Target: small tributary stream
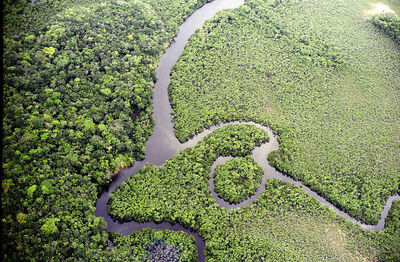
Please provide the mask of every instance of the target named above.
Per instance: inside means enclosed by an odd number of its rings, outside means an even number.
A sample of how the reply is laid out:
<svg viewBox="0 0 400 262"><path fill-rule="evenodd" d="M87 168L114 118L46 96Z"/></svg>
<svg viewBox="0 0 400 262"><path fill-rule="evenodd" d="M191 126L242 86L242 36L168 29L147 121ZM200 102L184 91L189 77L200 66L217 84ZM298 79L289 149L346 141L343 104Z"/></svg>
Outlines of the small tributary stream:
<svg viewBox="0 0 400 262"><path fill-rule="evenodd" d="M328 202L323 198L300 182L294 180L280 173L268 164L266 157L270 152L279 149L279 144L275 136L269 128L254 123L244 122L233 122L211 127L183 144L178 141L174 134L171 116L171 108L168 96L168 88L171 70L179 58L191 35L204 24L207 19L211 18L220 10L236 8L243 4L245 0L216 0L195 11L179 28L179 32L174 41L166 50L159 62L156 71L156 81L153 92L153 117L155 121L155 126L152 134L146 143L146 152L145 159L134 163L134 165L121 171L112 181L107 188L100 196L97 201L95 215L99 217L103 217L107 224L107 231L120 233L126 235L143 228L180 230L195 236L200 261L205 261L204 250L205 243L197 233L187 229L178 224L147 222L149 223L140 223L133 221L123 223L112 219L107 212L107 206L110 194L125 180L136 173L147 163L157 166L163 165L165 161L175 156L179 151L192 146L217 129L230 124L253 124L268 132L270 141L253 150L252 157L265 170L262 182L254 195L238 204L230 204L219 198L213 190L213 180L209 179L210 190L219 205L226 208L235 208L249 205L262 193L269 177L291 182L300 186L312 196L322 203L330 207L341 217L348 219L366 229L378 231L383 229L385 220L393 200L400 199L398 195L389 198L377 225L366 225L354 219ZM216 160L211 169L211 177L217 165L224 163L231 158L221 157Z"/></svg>

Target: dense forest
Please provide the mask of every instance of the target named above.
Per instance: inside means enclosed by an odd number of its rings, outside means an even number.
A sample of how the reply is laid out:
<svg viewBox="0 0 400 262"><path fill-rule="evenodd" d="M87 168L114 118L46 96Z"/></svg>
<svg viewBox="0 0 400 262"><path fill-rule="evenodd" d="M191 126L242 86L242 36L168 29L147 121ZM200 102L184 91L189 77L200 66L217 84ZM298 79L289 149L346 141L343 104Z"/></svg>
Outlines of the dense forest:
<svg viewBox="0 0 400 262"><path fill-rule="evenodd" d="M400 253L398 224L400 217L398 207L399 201L395 202L385 229L380 233L365 231L346 220L337 216L334 212L311 197L300 188L292 184L272 179L268 181L261 196L248 206L237 209L224 209L216 203L208 189L208 182L211 164L220 156L248 157L253 148L266 141L268 135L254 126L246 125L232 125L217 130L195 146L180 152L161 167L146 166L116 189L112 194L109 209L112 216L119 220L152 221L166 221L180 224L199 233L206 243L205 253L209 261L328 261L373 260L377 258L393 258Z"/></svg>
<svg viewBox="0 0 400 262"><path fill-rule="evenodd" d="M97 196L120 170L144 158L146 141L153 131L152 100L156 63L177 32L178 26L195 10L210 0L129 0L125 1L63 0L5 0L3 4L3 39L2 198L2 261L197 261L197 251L193 236L178 231L142 229L127 236L107 232L104 220L94 215ZM400 80L399 21L396 16L364 17L358 10L368 9L369 0L355 1L250 0L240 8L220 13L193 36L173 72L169 91L176 135L181 142L213 124L235 120L254 121L271 127L279 137L281 149L268 155L268 160L279 170L299 180L354 217L369 223L376 223L387 197L399 190L400 180L400 107L398 84ZM253 125L232 125L215 131L194 146L180 152L161 167L147 165L115 190L110 199L109 212L117 220L153 221L178 223L199 233L206 243L205 251L208 261L327 261L374 260L395 261L400 259L400 201L394 202L387 218L385 229L378 233L364 230L339 216L293 184L272 179L267 182L264 193L247 207L229 210L219 207L208 188L211 164L220 156L238 157L217 168L215 175L216 191L229 202L238 202L252 194L259 184L262 171L250 156L252 149L268 141L268 134Z"/></svg>
<svg viewBox="0 0 400 262"><path fill-rule="evenodd" d="M220 156L244 157L250 154L253 148L259 146L268 140L268 134L254 126L246 125L232 125L214 132L201 143L192 148L179 152L176 157L167 161L160 169L148 164L114 191L110 199L109 211L112 216L118 219L131 220L142 222L148 221L167 222L177 222L186 227L198 230L196 226L199 222L197 218L200 214L207 213L207 209L199 208L205 205L217 206L208 189L208 181L211 164Z"/></svg>
<svg viewBox="0 0 400 262"><path fill-rule="evenodd" d="M376 224L387 199L399 189L400 179L400 102L399 97L400 69L400 57L399 46L392 40L398 38L399 26L397 20L364 15L373 1L297 1L272 1L250 0L239 8L219 13L192 37L173 70L169 93L173 111L175 134L182 141L214 124L233 120L252 121L271 127L279 136L280 151L271 153L268 160L279 170L308 186L326 199L352 216L367 223ZM375 26L379 21L388 21L379 25L389 38Z"/></svg>
<svg viewBox="0 0 400 262"><path fill-rule="evenodd" d="M107 235L103 220L94 216L94 208L97 196L118 170L132 164L135 159L141 159L145 151L145 142L153 129L151 94L157 60L172 38L183 19L203 4L206 0L136 1L39 1L4 1L4 52L3 61L4 83L4 102L2 166L4 175L2 181L2 231L4 238L2 242L3 260L53 261L71 259L91 260L105 256L118 258L119 254L107 252Z"/></svg>

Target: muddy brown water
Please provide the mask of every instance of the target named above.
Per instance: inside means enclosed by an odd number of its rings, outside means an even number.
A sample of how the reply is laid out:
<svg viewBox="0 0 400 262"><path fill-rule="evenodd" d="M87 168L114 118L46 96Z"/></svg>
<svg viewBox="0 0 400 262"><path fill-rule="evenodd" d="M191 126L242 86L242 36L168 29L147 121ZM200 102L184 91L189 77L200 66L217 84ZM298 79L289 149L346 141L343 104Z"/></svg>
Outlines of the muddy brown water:
<svg viewBox="0 0 400 262"><path fill-rule="evenodd" d="M340 210L303 184L279 172L269 165L266 156L272 151L279 149L279 144L276 137L269 128L260 125L252 122L234 122L217 125L211 127L182 144L176 138L173 131L173 124L171 116L171 108L168 96L168 88L171 70L179 58L191 35L204 24L206 20L213 17L218 11L236 8L244 4L244 0L216 0L196 10L180 27L177 35L160 59L156 71L157 80L153 92L153 117L155 121L155 126L152 134L146 143L146 154L144 160L135 162L133 166L120 171L114 178L107 188L99 197L97 201L95 215L99 217L103 217L107 224L107 231L120 233L127 236L134 231L146 228L151 228L155 230L167 229L187 232L195 237L199 257L199 261L205 261L204 250L205 244L203 240L197 233L178 224L146 222L148 223L139 223L134 221L126 222L114 221L107 212L107 206L110 194L124 181L136 173L147 163L157 166L163 165L165 161L173 157L181 150L193 146L215 130L224 126L235 124L252 124L268 132L270 141L252 150L252 157L264 169L264 175L261 183L255 194L238 204L230 204L217 196L214 191L213 174L215 167L228 161L231 157L219 157L212 166L209 183L209 188L216 201L220 206L228 209L246 206L253 202L264 191L267 180L273 178L291 182L301 187L310 195L333 210L340 216L351 221L365 229L378 231L383 229L385 221L393 200L400 199L398 195L390 197L381 213L381 217L377 225L367 225L351 217L346 213Z"/></svg>

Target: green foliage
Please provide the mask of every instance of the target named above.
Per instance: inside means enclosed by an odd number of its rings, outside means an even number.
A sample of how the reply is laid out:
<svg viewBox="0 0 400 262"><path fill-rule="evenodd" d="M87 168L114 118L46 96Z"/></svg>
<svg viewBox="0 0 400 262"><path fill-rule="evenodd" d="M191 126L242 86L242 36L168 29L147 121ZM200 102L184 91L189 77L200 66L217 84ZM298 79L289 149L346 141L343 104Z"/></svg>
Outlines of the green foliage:
<svg viewBox="0 0 400 262"><path fill-rule="evenodd" d="M399 45L400 45L400 18L397 17L393 15L380 15L375 17L374 17L372 21L374 25L384 32L391 38Z"/></svg>
<svg viewBox="0 0 400 262"><path fill-rule="evenodd" d="M113 235L114 249L108 248L106 226L103 220L94 216L96 199L101 189L119 169L143 157L146 141L152 130L151 97L156 62L183 20L207 0L78 1L74 0L4 1L4 54L3 58L4 86L2 209L2 261L119 261L149 259L147 251L168 248L174 255L178 245L181 262L196 260L193 238L179 232L136 232L127 237ZM306 182L319 192L329 192L330 200L361 218L368 217L374 220L385 199L398 185L399 168L398 131L392 124L398 117L397 96L392 96L396 86L398 58L391 47L353 11L355 1L300 1L294 5L292 1L252 1L238 11L222 13L194 37L174 73L182 71L185 77L184 95L176 95L176 81L171 88L178 138L182 140L212 124L230 120L251 119L271 126L280 134L282 149L273 156L277 167ZM323 207L297 187L273 180L267 184L265 193L250 207L227 211L217 205L207 189L210 166L217 156L244 156L268 138L265 133L253 127L232 126L215 132L196 147L183 151L160 168L147 166L114 193L110 209L118 218L178 222L199 232L206 241L206 253L210 261L277 260L286 261L359 260L395 259L398 252L398 204L394 204L384 231L379 234L361 231ZM194 67L184 73L184 63L191 63ZM190 97L196 93L187 88L195 88L203 97ZM209 100L218 103L218 108L210 107ZM180 122L181 117L192 123ZM368 54L363 50L377 50ZM185 108L183 115L178 109Z"/></svg>
<svg viewBox="0 0 400 262"><path fill-rule="evenodd" d="M30 186L27 190L27 194L31 199L33 196L33 195L37 188L37 185L34 185Z"/></svg>
<svg viewBox="0 0 400 262"><path fill-rule="evenodd" d="M253 140L267 139L265 133L253 126L241 125L232 125L215 131L195 146L179 153L160 167L146 166L115 190L110 199L109 211L115 218L140 221L167 221L180 224L197 231L206 243L205 253L209 261L328 261L375 260L382 250L396 250L397 242L385 241L386 237L374 232L366 231L346 220L339 217L332 211L307 194L300 187L273 179L268 181L261 196L248 206L242 208L226 210L218 205L208 189L208 182L211 165L218 156L236 155L247 156L255 145L248 143ZM221 145L225 146L221 152Z"/></svg>
<svg viewBox="0 0 400 262"><path fill-rule="evenodd" d="M8 192L13 185L14 187L14 182L13 184L12 179L3 179L2 182L2 188L4 193L8 193Z"/></svg>
<svg viewBox="0 0 400 262"><path fill-rule="evenodd" d="M393 202L390 210L385 222L385 228L380 234L378 240L385 248L382 248L380 254L380 260L385 261L399 261L400 257L400 244L399 246L400 240L400 201L398 200Z"/></svg>
<svg viewBox="0 0 400 262"><path fill-rule="evenodd" d="M208 210L202 208L209 205L216 206L215 201L209 193L208 186L210 167L219 156L238 156L243 157L250 154L253 148L267 141L269 135L264 131L252 125L231 125L226 127L218 129L194 147L179 152L177 156L165 163L162 167L158 168L148 165L143 168L136 174L126 181L111 194L108 208L111 215L118 219L129 220L133 219L140 222L149 221L158 221L179 222L182 226L198 229L198 222L195 217Z"/></svg>
<svg viewBox="0 0 400 262"><path fill-rule="evenodd" d="M18 223L23 224L27 223L26 222L27 215L23 213L18 213L17 218Z"/></svg>
<svg viewBox="0 0 400 262"><path fill-rule="evenodd" d="M180 231L165 230L155 231L146 228L142 230L134 232L128 236L123 236L117 233L111 233L111 238L114 245L113 252L117 253L127 251L128 255L124 260L155 261L197 261L197 249L195 245L195 240L192 235L188 235L184 232Z"/></svg>
<svg viewBox="0 0 400 262"><path fill-rule="evenodd" d="M43 195L48 195L53 193L54 192L53 188L52 183L50 180L46 180L42 183L41 187L41 190Z"/></svg>
<svg viewBox="0 0 400 262"><path fill-rule="evenodd" d="M231 203L239 203L246 199L255 193L256 190L259 186L262 180L263 170L249 155L244 158L235 158L222 165L216 167L214 175L214 183L215 187L214 190L218 196Z"/></svg>
<svg viewBox="0 0 400 262"><path fill-rule="evenodd" d="M48 56L52 56L55 52L56 51L54 47L45 47L43 50L44 53L50 55ZM29 36L28 37L29 39ZM25 39L26 41L26 38Z"/></svg>
<svg viewBox="0 0 400 262"><path fill-rule="evenodd" d="M49 237L50 236L53 234L58 233L58 228L55 224L61 220L58 218L49 218L42 226L40 229L45 235Z"/></svg>
<svg viewBox="0 0 400 262"><path fill-rule="evenodd" d="M234 120L254 121L270 127L279 135L281 150L270 155L269 160L279 170L308 186L330 202L344 210L353 217L371 224L378 223L380 212L389 196L395 193L400 183L400 138L399 134L400 114L399 86L400 78L400 53L395 45L380 33L364 16L370 5L370 0L331 1L311 0L268 1L250 0L240 8L219 13L192 36L181 57L174 67L169 92L173 113L175 134L182 141L214 124Z"/></svg>
<svg viewBox="0 0 400 262"><path fill-rule="evenodd" d="M385 222L386 230L389 231L400 233L400 202L399 200L392 202L392 206L391 208Z"/></svg>
<svg viewBox="0 0 400 262"><path fill-rule="evenodd" d="M176 33L179 23L207 0L167 0L114 1L70 0L10 1L6 0L3 7L4 27L3 86L4 100L2 164L4 174L2 184L2 207L3 221L2 261L59 261L78 260L91 261L121 259L123 255L107 251L107 234L103 220L95 217L95 204L99 192L119 169L132 164L135 159L142 159L145 151L145 143L153 128L151 93L154 80L156 61Z"/></svg>

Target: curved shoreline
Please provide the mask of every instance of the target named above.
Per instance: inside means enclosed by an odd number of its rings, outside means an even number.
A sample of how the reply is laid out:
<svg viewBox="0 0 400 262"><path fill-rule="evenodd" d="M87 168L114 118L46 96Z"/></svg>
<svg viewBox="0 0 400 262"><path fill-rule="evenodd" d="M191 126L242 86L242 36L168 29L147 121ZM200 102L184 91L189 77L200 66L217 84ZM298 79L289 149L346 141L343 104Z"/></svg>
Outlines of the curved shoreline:
<svg viewBox="0 0 400 262"><path fill-rule="evenodd" d="M216 201L220 206L228 209L246 206L255 200L265 189L265 185L268 179L273 178L291 182L301 187L310 195L333 210L339 216L359 225L364 229L378 231L382 230L391 205L394 200L400 200L400 195L391 196L387 201L377 225L368 225L353 218L333 205L303 184L279 172L267 163L267 155L271 152L279 149L279 144L276 137L269 128L253 122L241 122L235 121L213 126L209 128L182 144L175 138L171 113L171 108L168 96L168 88L170 81L170 74L173 67L179 58L191 35L204 24L207 19L211 18L219 11L238 7L243 4L245 0L216 0L206 4L197 10L182 23L174 40L161 57L156 70L156 81L153 91L153 116L155 123L153 132L146 143L146 152L144 160L135 162L132 166L121 170L99 197L96 203L95 216L103 217L107 225L107 232L116 232L126 235L142 228L179 230L191 234L195 237L200 262L205 260L204 251L205 243L197 233L187 229L178 224L146 222L148 223L139 223L134 221L126 222L121 222L113 220L108 213L107 208L109 198L114 189L131 176L138 172L146 163L158 166L164 165L165 161L175 156L179 151L192 146L217 129L232 124L253 124L269 133L270 140L252 151L252 157L264 170L262 182L253 195L239 204L230 204L219 198L215 193L212 186L213 182L212 174L216 166L222 162L227 161L231 157L218 158L212 166L209 183L210 191Z"/></svg>

